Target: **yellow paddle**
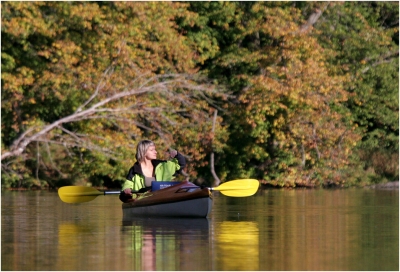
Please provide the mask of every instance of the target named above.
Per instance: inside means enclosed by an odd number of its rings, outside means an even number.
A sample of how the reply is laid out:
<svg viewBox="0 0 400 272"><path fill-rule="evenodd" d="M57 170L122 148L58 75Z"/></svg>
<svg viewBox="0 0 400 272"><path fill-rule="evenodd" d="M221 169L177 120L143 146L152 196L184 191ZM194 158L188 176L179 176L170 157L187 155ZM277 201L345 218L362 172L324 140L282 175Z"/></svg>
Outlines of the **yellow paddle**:
<svg viewBox="0 0 400 272"><path fill-rule="evenodd" d="M212 191L219 191L223 194L227 196L234 197L245 197L253 195L256 193L259 187L259 181L255 179L240 179L236 180L228 181L224 183L223 183L217 187L213 188L208 188Z"/></svg>
<svg viewBox="0 0 400 272"><path fill-rule="evenodd" d="M70 203L77 203L88 202L94 200L97 196L101 195L116 194L120 195L120 191L104 191L102 192L90 187L80 186L66 186L59 188L58 193L60 198L63 202ZM259 185L258 181L254 179L241 179L237 180L234 180L223 183L217 187L213 188L208 188L212 191L219 191L223 194L227 196L236 197L243 197L250 196L256 193L258 189Z"/></svg>
<svg viewBox="0 0 400 272"><path fill-rule="evenodd" d="M58 193L59 196L62 201L68 203L77 203L88 202L94 200L97 196L101 195L114 194L118 194L118 195L122 192L118 191L107 191L101 192L94 188L82 186L66 186L59 188Z"/></svg>

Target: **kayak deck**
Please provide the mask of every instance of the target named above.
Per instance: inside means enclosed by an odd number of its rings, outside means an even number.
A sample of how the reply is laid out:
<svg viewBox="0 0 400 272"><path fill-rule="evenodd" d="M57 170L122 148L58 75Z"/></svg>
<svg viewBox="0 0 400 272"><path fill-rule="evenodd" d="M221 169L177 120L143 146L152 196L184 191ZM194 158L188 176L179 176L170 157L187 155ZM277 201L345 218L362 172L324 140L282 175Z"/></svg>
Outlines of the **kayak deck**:
<svg viewBox="0 0 400 272"><path fill-rule="evenodd" d="M207 217L211 211L212 205L212 194L208 188L201 188L189 182L182 182L182 183L159 190L147 192L129 202L122 204L122 207L124 220L128 220L133 217L138 216L178 217Z"/></svg>

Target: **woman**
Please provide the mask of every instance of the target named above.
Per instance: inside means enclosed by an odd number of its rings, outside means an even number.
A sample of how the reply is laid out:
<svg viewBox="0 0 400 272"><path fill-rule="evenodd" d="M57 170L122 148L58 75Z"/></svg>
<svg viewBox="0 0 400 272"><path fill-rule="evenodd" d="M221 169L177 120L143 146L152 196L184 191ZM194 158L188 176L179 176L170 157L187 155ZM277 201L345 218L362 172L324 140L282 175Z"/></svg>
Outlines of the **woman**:
<svg viewBox="0 0 400 272"><path fill-rule="evenodd" d="M170 150L169 155L171 160L158 160L156 148L154 142L147 140L143 140L137 144L136 160L135 164L131 167L127 176L120 195L120 200L124 202L132 198L132 190L137 191L144 192L150 189L152 181L171 181L173 177L182 171L186 164L184 156L175 150Z"/></svg>

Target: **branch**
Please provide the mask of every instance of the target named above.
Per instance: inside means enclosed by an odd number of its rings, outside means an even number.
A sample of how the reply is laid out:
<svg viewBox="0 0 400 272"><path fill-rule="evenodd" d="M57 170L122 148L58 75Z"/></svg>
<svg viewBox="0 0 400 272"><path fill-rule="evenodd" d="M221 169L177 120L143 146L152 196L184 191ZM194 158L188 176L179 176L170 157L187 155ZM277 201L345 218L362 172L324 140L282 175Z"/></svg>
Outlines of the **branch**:
<svg viewBox="0 0 400 272"><path fill-rule="evenodd" d="M372 67L374 67L385 63L389 63L393 61L392 60L399 56L399 52L397 51L392 51L387 53L382 56L378 57L380 59L369 66L365 68L361 71L361 73L365 73ZM366 58L365 61L369 61L373 59L371 56L370 58Z"/></svg>
<svg viewBox="0 0 400 272"><path fill-rule="evenodd" d="M82 108L86 107L98 94L101 89L106 85L104 83L103 85L103 80L108 77L114 72L113 63L115 63L115 61L116 57L115 56L114 60L110 66L104 71L102 78L101 78L99 83L98 83L95 91L88 100L77 109L76 112L82 111ZM121 46L118 50L117 55L119 55L121 51L122 47ZM125 45L127 43L124 41L121 43Z"/></svg>
<svg viewBox="0 0 400 272"><path fill-rule="evenodd" d="M304 146L302 142L300 144L300 150L302 159L301 160L301 168L305 168L306 162L306 158Z"/></svg>
<svg viewBox="0 0 400 272"><path fill-rule="evenodd" d="M215 171L214 162L214 153L212 150L210 157L210 162L211 172L215 180L214 186L218 186L221 182ZM215 109L213 119L212 129L212 133L214 134L215 128L216 119L217 117L218 111L219 110Z"/></svg>
<svg viewBox="0 0 400 272"><path fill-rule="evenodd" d="M326 4L320 9L316 9L309 17L306 23L301 26L299 30L300 33L303 33L310 29L318 20L322 14L326 9L330 3L331 2L326 2Z"/></svg>
<svg viewBox="0 0 400 272"><path fill-rule="evenodd" d="M38 140L54 129L62 126L62 124L69 123L92 118L98 114L106 112L118 112L127 110L125 109L121 109L101 108L105 105L109 103L129 96L142 94L146 93L157 92L168 90L169 86L173 87L177 85L183 88L191 89L197 91L202 91L206 90L206 87L192 84L187 80L185 75L175 74L170 74L166 75L162 75L154 76L145 82L141 87L117 93L98 102L87 109L83 111L83 107L87 105L91 102L101 86L100 83L91 98L82 105L79 110L70 115L56 121L43 127L39 131L28 137L31 132L39 128L35 127L30 128L15 140L9 151L7 151L1 154L1 160L14 156L18 156L22 154L30 143ZM146 86L146 85L151 82L157 82L154 84Z"/></svg>
<svg viewBox="0 0 400 272"><path fill-rule="evenodd" d="M59 175L63 177L65 176L57 167L52 158L51 151L50 153L50 148L48 144L48 142L44 143L46 144L46 148L47 154L49 158L51 165L53 168L54 169L58 172Z"/></svg>
<svg viewBox="0 0 400 272"><path fill-rule="evenodd" d="M315 150L317 154L317 158L319 159L321 158L321 154L319 150L317 142L318 142L318 136L317 136L315 124L313 122L309 122L309 123L312 127L312 139L315 145Z"/></svg>
<svg viewBox="0 0 400 272"><path fill-rule="evenodd" d="M108 73L108 71L113 67L109 66L103 74L103 76L100 80L99 84L97 84L95 91L88 100L77 109L76 112L78 112L82 111L82 108L86 107L98 94L101 89L106 85L102 83L104 78Z"/></svg>

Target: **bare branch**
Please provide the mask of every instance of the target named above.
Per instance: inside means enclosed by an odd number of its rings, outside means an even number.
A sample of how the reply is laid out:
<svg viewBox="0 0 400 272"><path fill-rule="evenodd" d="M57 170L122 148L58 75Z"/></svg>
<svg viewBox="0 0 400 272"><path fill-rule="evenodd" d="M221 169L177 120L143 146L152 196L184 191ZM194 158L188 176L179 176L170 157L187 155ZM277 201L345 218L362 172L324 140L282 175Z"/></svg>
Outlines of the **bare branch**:
<svg viewBox="0 0 400 272"><path fill-rule="evenodd" d="M302 159L301 160L301 168L305 168L306 161L306 157L305 152L304 145L301 141L300 146L300 150Z"/></svg>
<svg viewBox="0 0 400 272"><path fill-rule="evenodd" d="M300 33L303 33L309 30L318 20L322 14L326 9L330 3L331 2L326 2L326 3L322 8L318 9L315 10L309 17L306 23L301 26L299 30Z"/></svg>
<svg viewBox="0 0 400 272"><path fill-rule="evenodd" d="M192 83L187 79L188 75L174 74L168 74L166 75L157 75L150 78L143 83L140 87L131 89L126 91L118 92L97 102L87 109L82 109L92 102L97 95L100 89L104 86L103 83L99 83L94 93L77 111L70 115L56 121L41 128L33 127L29 129L16 139L10 150L2 153L1 160L14 156L18 156L22 154L30 143L36 141L43 141L41 138L55 128L61 128L65 132L66 132L64 128L62 128L62 124L95 118L104 118L104 112L117 113L128 111L130 108L105 108L103 107L111 102L116 101L125 97L142 94L156 92L166 91L172 88L178 87L191 89L193 91L205 91L207 88L203 86L199 86ZM37 133L30 134L34 131L39 129ZM109 72L111 68L105 72L105 76ZM79 142L78 138L74 138ZM161 133L158 130L157 133Z"/></svg>
<svg viewBox="0 0 400 272"><path fill-rule="evenodd" d="M103 77L99 80L101 81L97 84L95 91L88 100L77 109L76 112L79 112L83 110L81 109L85 107L98 95L99 91L106 85L103 82L104 78L107 76L108 72L112 67L111 66L106 69L107 70L103 73Z"/></svg>
<svg viewBox="0 0 400 272"><path fill-rule="evenodd" d="M210 155L210 162L211 172L214 178L215 182L214 181L214 186L218 186L221 182L215 171L214 162L214 151L212 151ZM215 108L213 119L212 130L213 135L215 131L215 125L218 112L217 108L216 110Z"/></svg>
<svg viewBox="0 0 400 272"><path fill-rule="evenodd" d="M360 72L365 73L369 70L369 69L373 67L378 66L385 63L389 63L398 58L399 54L399 52L397 51L391 51L377 58L380 59L365 68ZM370 61L374 58L371 57L370 58L366 58L365 61Z"/></svg>
<svg viewBox="0 0 400 272"><path fill-rule="evenodd" d="M64 176L64 175L57 167L52 158L51 151L50 153L50 148L48 142L44 143L46 144L46 150L50 160L50 162L53 168L54 169L58 172L60 176Z"/></svg>

